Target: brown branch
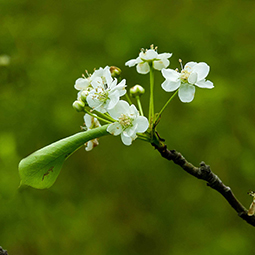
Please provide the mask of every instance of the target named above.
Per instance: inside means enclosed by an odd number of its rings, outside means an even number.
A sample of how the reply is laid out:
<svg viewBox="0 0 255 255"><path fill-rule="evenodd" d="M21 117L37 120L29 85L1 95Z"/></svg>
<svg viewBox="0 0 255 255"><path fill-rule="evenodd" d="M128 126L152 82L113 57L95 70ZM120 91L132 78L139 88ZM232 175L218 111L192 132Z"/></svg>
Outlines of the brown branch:
<svg viewBox="0 0 255 255"><path fill-rule="evenodd" d="M212 172L209 165L207 165L203 162L200 163L200 167L196 167L185 159L182 154L174 150L168 150L166 145L160 147L153 143L151 144L160 152L161 156L173 162L178 165L188 173L197 178L206 181L208 186L217 191L226 199L231 206L238 214L238 216L245 220L249 225L255 226L255 215L250 216L247 214L247 210L237 199L229 187L224 184L217 175Z"/></svg>
<svg viewBox="0 0 255 255"><path fill-rule="evenodd" d="M2 249L1 245L0 247L0 255L8 255L7 251Z"/></svg>

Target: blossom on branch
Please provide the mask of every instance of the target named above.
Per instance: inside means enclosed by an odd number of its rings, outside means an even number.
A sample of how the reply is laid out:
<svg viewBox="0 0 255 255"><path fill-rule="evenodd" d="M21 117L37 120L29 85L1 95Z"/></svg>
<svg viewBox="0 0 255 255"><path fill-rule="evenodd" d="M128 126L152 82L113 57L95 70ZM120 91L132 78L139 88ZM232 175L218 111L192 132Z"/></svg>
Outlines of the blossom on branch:
<svg viewBox="0 0 255 255"><path fill-rule="evenodd" d="M113 135L118 136L116 135L121 135L121 139L124 144L127 145L131 145L132 141L136 139L137 137L137 133L141 133L145 132L148 128L149 127L149 123L147 118L143 116L139 116L139 113L135 106L133 105L130 106L126 101L120 100L113 109L109 110L109 113L113 119L117 120L116 121L108 126L107 131Z"/></svg>
<svg viewBox="0 0 255 255"><path fill-rule="evenodd" d="M202 62L196 63L198 62L188 62L181 71L180 74L178 71L171 69L162 69L162 76L166 79L161 85L164 90L168 92L174 91L179 88L178 95L181 101L187 103L192 101L194 97L195 91L195 86L202 88L206 88L210 89L214 87L212 82L205 79L209 72L210 68L206 63Z"/></svg>
<svg viewBox="0 0 255 255"><path fill-rule="evenodd" d="M172 56L172 53L164 53L158 54L155 47L155 49L154 49L152 44L151 49L147 50L141 50L140 54L139 55L136 59L132 59L126 62L125 65L131 67L135 66L136 65L137 72L143 74L147 74L150 70L150 63L155 70L161 70L168 67L170 63L168 59Z"/></svg>
<svg viewBox="0 0 255 255"><path fill-rule="evenodd" d="M87 97L87 102L90 107L94 110L98 111L102 113L105 113L115 107L115 106L118 102L120 97L124 95L126 92L126 81L124 78L118 85L117 82L117 78L112 81L110 81L110 80L105 83L101 77L98 77L94 78L91 84L93 88L89 93Z"/></svg>

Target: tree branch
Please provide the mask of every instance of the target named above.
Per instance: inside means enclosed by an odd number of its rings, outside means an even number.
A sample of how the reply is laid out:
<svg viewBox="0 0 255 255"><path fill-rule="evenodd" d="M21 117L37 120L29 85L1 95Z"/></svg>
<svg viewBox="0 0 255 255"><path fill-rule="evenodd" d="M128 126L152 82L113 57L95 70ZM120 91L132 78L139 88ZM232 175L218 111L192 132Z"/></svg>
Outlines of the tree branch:
<svg viewBox="0 0 255 255"><path fill-rule="evenodd" d="M0 255L8 255L7 251L5 250L0 246Z"/></svg>
<svg viewBox="0 0 255 255"><path fill-rule="evenodd" d="M168 150L166 145L160 146L157 145L153 143L151 144L158 150L162 157L166 158L168 160L172 161L179 166L188 173L197 178L206 181L208 186L217 191L226 199L233 209L237 212L239 217L240 217L244 220L249 224L255 227L255 215L249 216L248 211L237 199L231 190L231 188L225 185L220 179L217 175L212 172L209 165L207 165L203 162L200 163L200 167L196 167L185 159L182 154L174 150Z"/></svg>

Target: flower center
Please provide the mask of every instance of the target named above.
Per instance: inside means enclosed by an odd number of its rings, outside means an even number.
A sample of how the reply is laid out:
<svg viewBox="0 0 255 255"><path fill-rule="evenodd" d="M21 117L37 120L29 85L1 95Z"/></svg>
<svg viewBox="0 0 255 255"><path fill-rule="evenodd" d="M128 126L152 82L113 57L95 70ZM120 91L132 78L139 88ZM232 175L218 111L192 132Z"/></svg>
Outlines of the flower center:
<svg viewBox="0 0 255 255"><path fill-rule="evenodd" d="M96 88L96 92L94 94L94 98L102 102L105 102L108 98L108 91L105 90L101 88L100 89Z"/></svg>
<svg viewBox="0 0 255 255"><path fill-rule="evenodd" d="M132 125L132 119L128 116L124 114L121 114L120 118L119 116L119 123L123 126L121 127L126 128Z"/></svg>
<svg viewBox="0 0 255 255"><path fill-rule="evenodd" d="M181 77L180 77L182 82L183 82L187 83L188 81L189 75L190 77L190 73L187 69L183 69L181 72Z"/></svg>

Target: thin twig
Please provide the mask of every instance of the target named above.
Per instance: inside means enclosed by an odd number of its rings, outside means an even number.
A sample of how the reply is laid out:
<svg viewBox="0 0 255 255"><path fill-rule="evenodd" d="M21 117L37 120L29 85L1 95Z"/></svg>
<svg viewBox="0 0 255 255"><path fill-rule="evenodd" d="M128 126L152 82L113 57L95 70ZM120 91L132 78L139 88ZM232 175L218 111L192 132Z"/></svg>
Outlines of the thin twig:
<svg viewBox="0 0 255 255"><path fill-rule="evenodd" d="M200 167L196 167L185 159L182 154L174 150L168 150L166 145L160 147L155 144L152 144L160 153L162 157L166 158L168 160L172 161L179 166L188 173L197 178L206 181L208 186L217 191L226 199L231 206L238 214L238 216L245 220L249 225L255 226L255 215L250 216L247 214L248 210L239 202L231 190L231 188L225 185L220 179L217 175L212 172L209 165L207 165L203 162L200 163Z"/></svg>

